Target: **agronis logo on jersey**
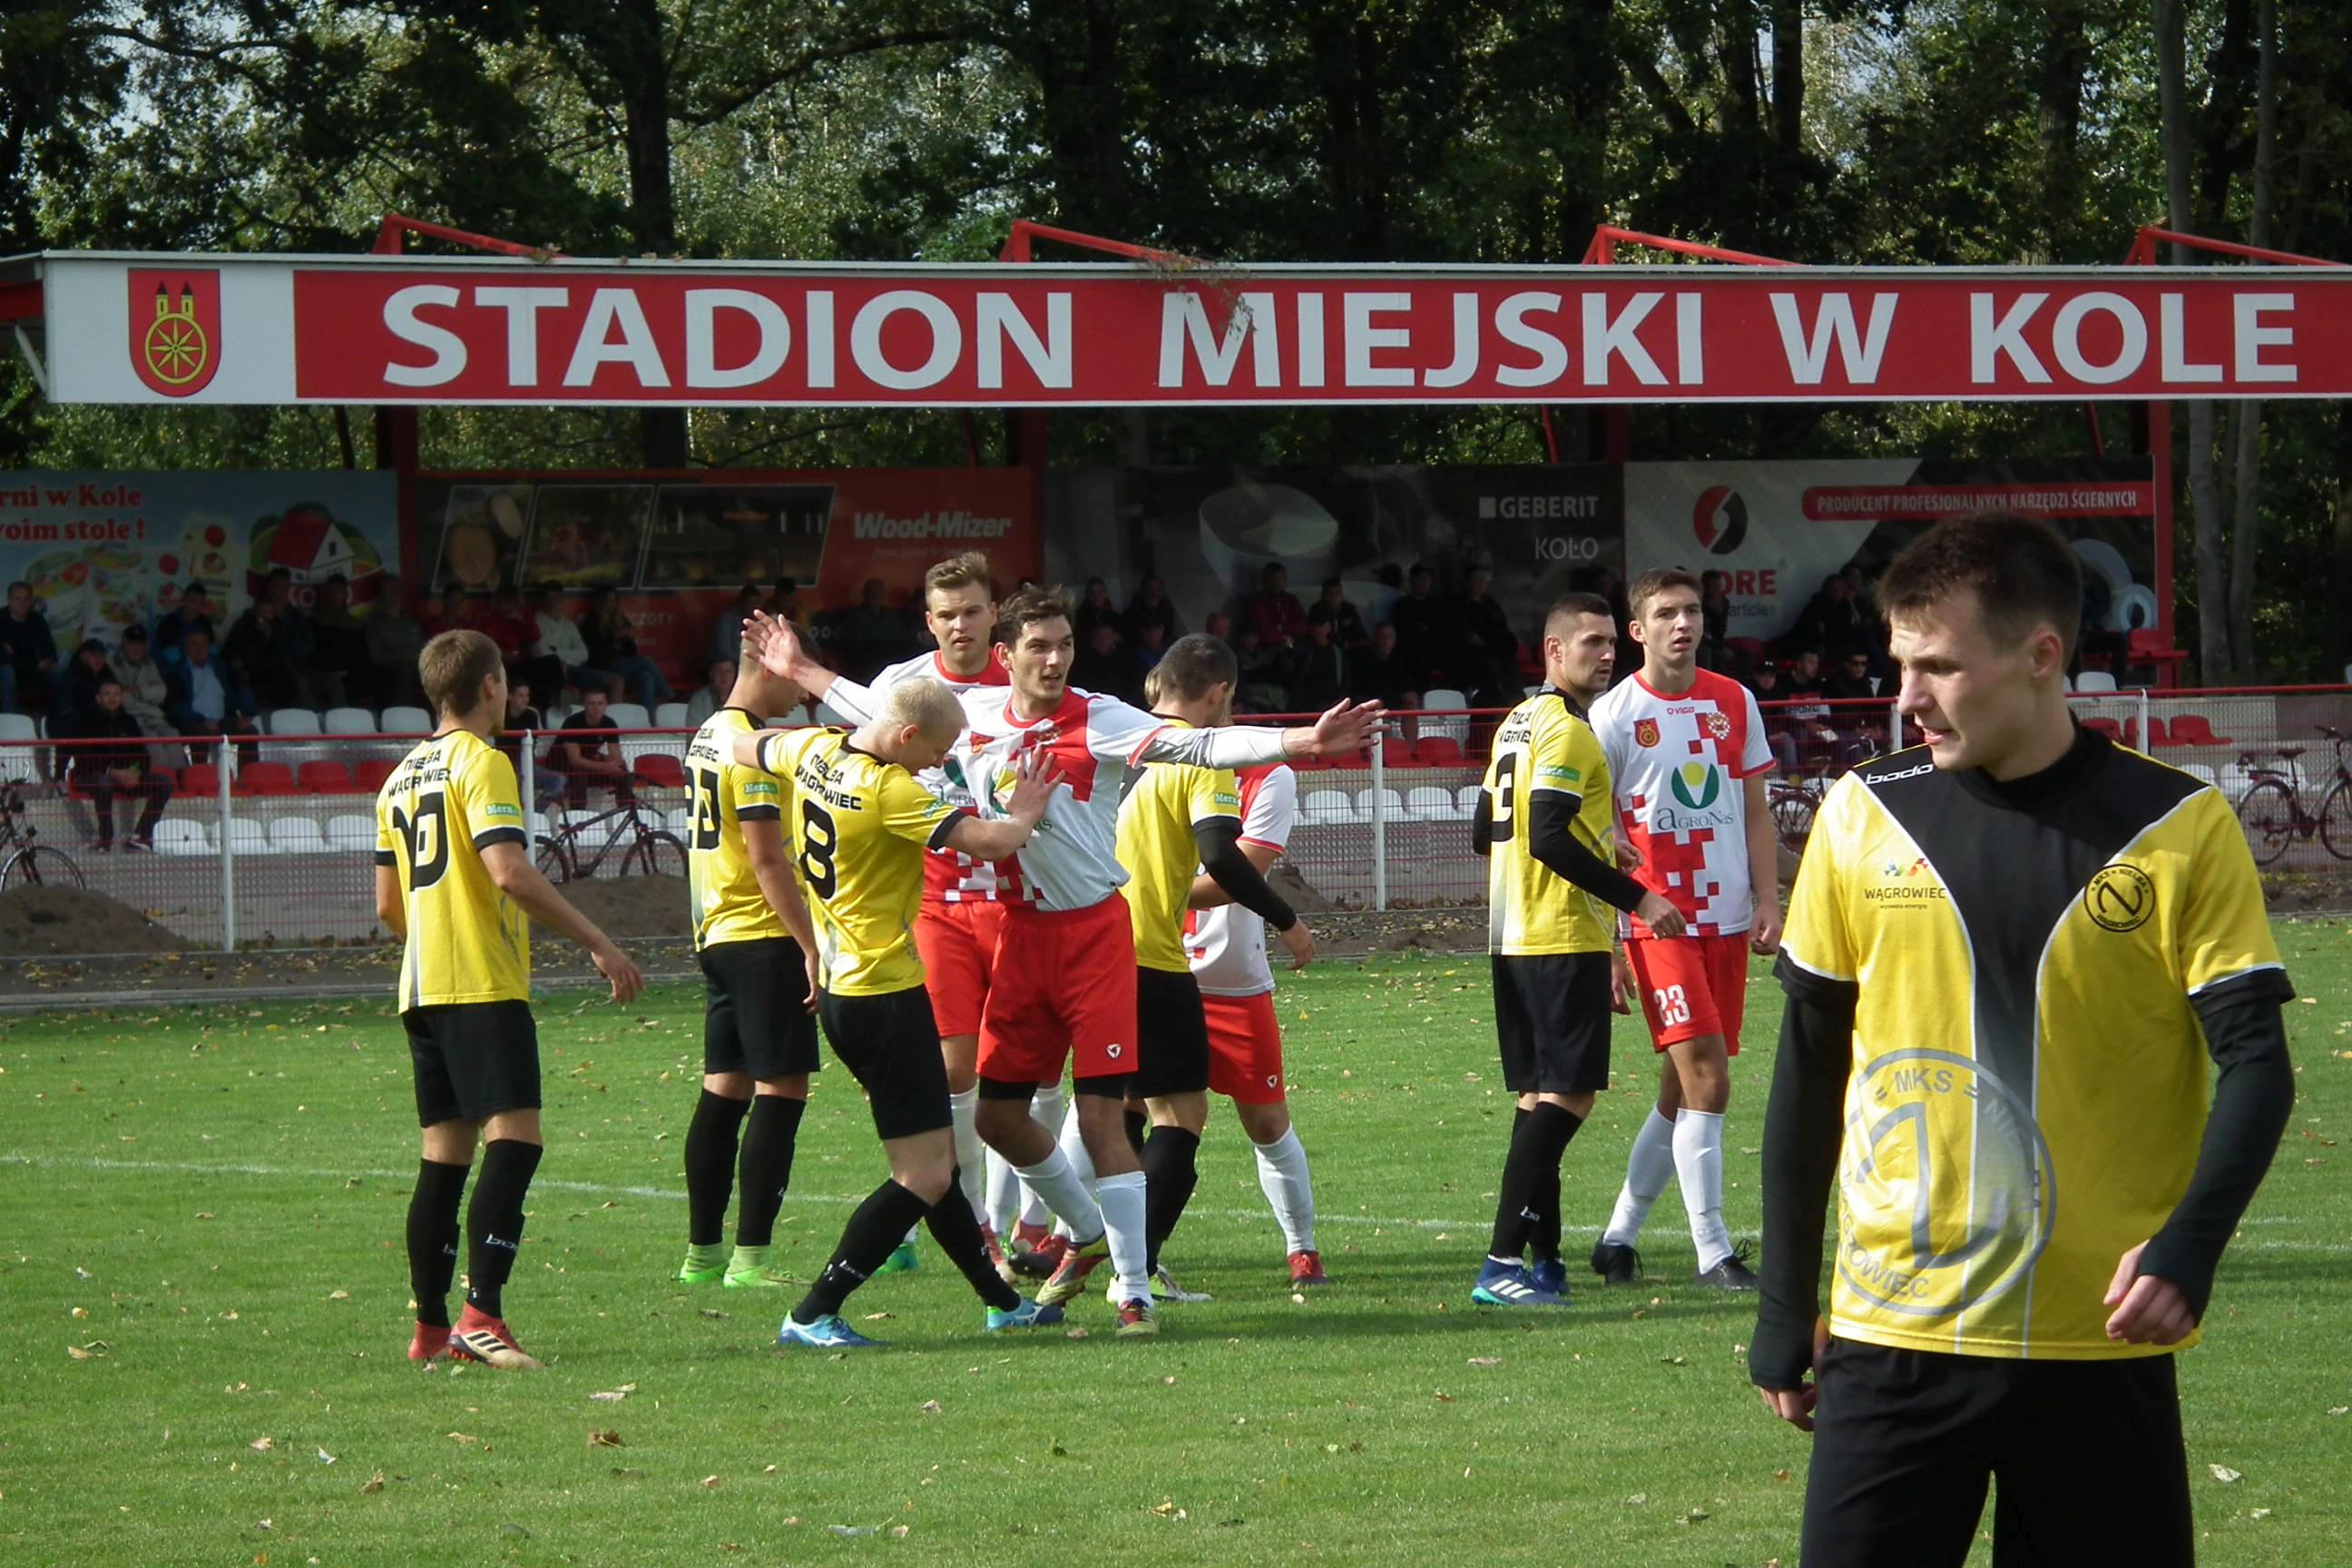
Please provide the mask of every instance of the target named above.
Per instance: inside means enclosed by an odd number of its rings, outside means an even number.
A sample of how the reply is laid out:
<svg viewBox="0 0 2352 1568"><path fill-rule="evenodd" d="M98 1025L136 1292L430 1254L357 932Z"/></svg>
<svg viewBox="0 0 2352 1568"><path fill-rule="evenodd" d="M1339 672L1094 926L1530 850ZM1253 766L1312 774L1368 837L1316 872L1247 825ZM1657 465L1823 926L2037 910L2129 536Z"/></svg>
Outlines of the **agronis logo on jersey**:
<svg viewBox="0 0 2352 1568"><path fill-rule="evenodd" d="M1683 764L1670 774L1670 788L1677 801L1688 810L1704 811L1713 806L1721 794L1721 775L1715 767L1704 762L1693 761Z"/></svg>
<svg viewBox="0 0 2352 1568"><path fill-rule="evenodd" d="M1722 773L1709 762L1692 760L1669 772L1668 783L1672 802L1659 801L1651 811L1649 829L1657 833L1683 834L1702 830L1725 831L1738 825L1733 802L1724 793Z"/></svg>

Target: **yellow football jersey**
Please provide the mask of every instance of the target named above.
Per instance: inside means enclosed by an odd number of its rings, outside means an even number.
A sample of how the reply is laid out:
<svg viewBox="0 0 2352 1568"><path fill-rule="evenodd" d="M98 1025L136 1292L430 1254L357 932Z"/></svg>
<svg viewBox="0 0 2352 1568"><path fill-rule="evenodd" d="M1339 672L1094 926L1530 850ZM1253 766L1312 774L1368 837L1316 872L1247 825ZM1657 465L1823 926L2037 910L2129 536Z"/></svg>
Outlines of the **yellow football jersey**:
<svg viewBox="0 0 2352 1568"><path fill-rule="evenodd" d="M2161 1228L2190 1180L2210 1100L2208 1052L2191 999L2233 985L2290 995L2241 826L2218 791L2149 758L2098 741L2059 764L2065 786L2006 795L1977 773L1942 773L1919 748L1864 763L1832 787L1812 826L1787 915L1780 972L1791 993L1854 1002L1855 1024L1845 1114L1831 1317L1837 1336L1888 1346L2008 1358L2102 1359L2168 1354L2176 1347L2109 1342L2103 1297L2122 1255Z"/></svg>
<svg viewBox="0 0 2352 1568"><path fill-rule="evenodd" d="M749 861L740 824L747 821L781 822L782 784L776 776L733 763L731 744L737 735L759 731L762 724L741 708L721 707L706 721L690 741L685 758L691 816L688 844L688 875L695 942L698 948L735 942L789 937L784 923L767 900Z"/></svg>
<svg viewBox="0 0 2352 1568"><path fill-rule="evenodd" d="M940 847L966 808L952 807L926 790L905 769L856 749L841 729L771 731L760 743L764 770L787 781L785 812L799 875L807 894L819 946L821 984L836 995L883 995L923 984L924 972L912 935L924 891L924 850Z"/></svg>
<svg viewBox="0 0 2352 1568"><path fill-rule="evenodd" d="M1497 731L1484 785L1491 818L1488 857L1490 952L1511 955L1603 952L1611 948L1616 911L1553 872L1529 853L1527 841L1529 806L1539 792L1564 796L1575 811L1570 834L1579 845L1612 867L1615 863L1615 814L1606 758L1582 711L1566 693L1549 686L1513 709Z"/></svg>
<svg viewBox="0 0 2352 1568"><path fill-rule="evenodd" d="M1123 891L1130 911L1138 966L1176 973L1191 973L1181 937L1188 897L1201 861L1192 830L1194 823L1222 817L1239 821L1241 795L1234 772L1181 763L1156 763L1146 766L1121 802L1117 824L1116 856L1131 879ZM1181 721L1168 720L1169 728L1192 729Z"/></svg>
<svg viewBox="0 0 2352 1568"><path fill-rule="evenodd" d="M501 842L528 845L524 816L513 765L503 753L471 731L460 731L416 745L387 779L376 799L376 864L398 869L407 929L399 984L400 1007L530 999L528 923L526 915L493 883L480 858L481 849Z"/></svg>

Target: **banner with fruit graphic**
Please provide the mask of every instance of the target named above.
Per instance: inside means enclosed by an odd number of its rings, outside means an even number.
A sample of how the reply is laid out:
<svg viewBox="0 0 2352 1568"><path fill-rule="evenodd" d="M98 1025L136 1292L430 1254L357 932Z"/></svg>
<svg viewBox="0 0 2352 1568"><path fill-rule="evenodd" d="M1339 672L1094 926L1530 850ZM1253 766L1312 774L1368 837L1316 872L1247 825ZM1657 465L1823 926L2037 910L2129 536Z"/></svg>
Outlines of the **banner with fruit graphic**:
<svg viewBox="0 0 2352 1568"><path fill-rule="evenodd" d="M396 483L390 473L328 469L320 472L206 471L173 472L0 472L0 581L27 581L61 650L92 636L112 645L132 622L149 625L173 608L189 581L202 582L229 618L243 611L277 565L290 570L297 602L308 606L326 578L340 572L352 583L353 611L366 615L385 573L398 570L399 535Z"/></svg>

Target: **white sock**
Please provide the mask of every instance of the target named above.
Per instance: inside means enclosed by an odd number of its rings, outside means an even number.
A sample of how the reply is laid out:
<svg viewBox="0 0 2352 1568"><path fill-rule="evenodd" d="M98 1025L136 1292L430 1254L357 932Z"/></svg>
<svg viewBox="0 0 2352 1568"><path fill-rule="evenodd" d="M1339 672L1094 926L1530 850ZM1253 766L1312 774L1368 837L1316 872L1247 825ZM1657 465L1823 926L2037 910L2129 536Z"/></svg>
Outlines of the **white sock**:
<svg viewBox="0 0 2352 1568"><path fill-rule="evenodd" d="M1000 1154L989 1148L985 1157L986 1175L984 1219L1000 1236L1010 1236L1012 1225L1024 1201L1017 1171Z"/></svg>
<svg viewBox="0 0 2352 1568"><path fill-rule="evenodd" d="M1602 1239L1607 1246L1635 1246L1651 1208L1678 1168L1675 1142L1676 1122L1659 1114L1654 1104L1628 1155L1626 1177Z"/></svg>
<svg viewBox="0 0 2352 1568"><path fill-rule="evenodd" d="M1073 1102L1068 1106L1059 1129L1058 1149L1087 1192L1098 1197L1097 1176L1091 1155L1085 1144L1080 1130L1077 1107ZM1092 1237L1097 1232L1077 1232L1065 1215L1055 1228L1067 1239L1075 1240Z"/></svg>
<svg viewBox="0 0 2352 1568"><path fill-rule="evenodd" d="M1700 1272L1710 1269L1733 1252L1722 1215L1722 1114L1685 1110L1677 1115L1673 1136L1674 1160L1685 1206Z"/></svg>
<svg viewBox="0 0 2352 1568"><path fill-rule="evenodd" d="M1284 1234L1286 1252L1315 1251L1313 1196L1307 1154L1293 1126L1273 1143L1254 1144L1260 1184Z"/></svg>
<svg viewBox="0 0 2352 1568"><path fill-rule="evenodd" d="M1062 1081L1058 1079L1050 1084L1040 1086L1032 1100L1030 1112L1032 1120L1050 1136L1057 1136L1063 1121L1066 1095ZM1044 1226L1051 1216L1048 1208L1038 1195L1034 1191L1024 1193L1019 1221L1034 1226Z"/></svg>
<svg viewBox="0 0 2352 1568"><path fill-rule="evenodd" d="M1043 1195L1051 1212L1066 1222L1074 1232L1089 1237L1101 1234L1105 1226L1100 1209L1083 1181L1058 1147L1043 1161L1020 1170L1021 1178L1034 1191Z"/></svg>
<svg viewBox="0 0 2352 1568"><path fill-rule="evenodd" d="M1146 1226L1146 1181L1140 1170L1101 1178L1097 1184L1101 1213L1109 1241L1110 1258L1120 1300L1150 1300Z"/></svg>
<svg viewBox="0 0 2352 1568"><path fill-rule="evenodd" d="M975 1119L978 1092L976 1088L950 1095L953 1142L959 1168L960 1182L967 1200L976 1213L981 1212L984 1181L983 1145L976 1129Z"/></svg>

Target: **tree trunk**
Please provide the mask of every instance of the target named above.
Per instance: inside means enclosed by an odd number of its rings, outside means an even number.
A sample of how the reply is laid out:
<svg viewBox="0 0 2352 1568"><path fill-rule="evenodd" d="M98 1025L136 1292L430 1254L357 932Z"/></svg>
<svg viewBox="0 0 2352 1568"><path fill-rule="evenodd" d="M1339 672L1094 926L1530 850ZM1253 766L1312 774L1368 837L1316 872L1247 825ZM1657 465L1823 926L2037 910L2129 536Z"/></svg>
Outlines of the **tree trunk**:
<svg viewBox="0 0 2352 1568"><path fill-rule="evenodd" d="M2228 586L2222 550L2221 501L2214 467L2214 405L2209 398L2187 403L2186 467L2194 551L2200 679L2207 684L2225 683L2231 673L2228 631ZM2151 0L2158 55L2160 119L2168 223L2174 229L2186 230L2191 224L2191 176L2194 151L2186 101L2185 64L2185 0ZM2194 258L2187 247L2175 245L2172 260L2185 266Z"/></svg>
<svg viewBox="0 0 2352 1568"><path fill-rule="evenodd" d="M1805 89L1803 51L1804 27L1802 0L1773 0L1771 10L1772 47L1771 98L1774 139L1783 155L1801 154L1803 142L1802 116ZM2063 9L2064 0L2053 0Z"/></svg>
<svg viewBox="0 0 2352 1568"><path fill-rule="evenodd" d="M679 251L671 153L671 96L665 24L658 0L625 0L619 10L609 57L614 80L624 85L623 132L630 186L629 229L638 254L669 257ZM653 469L686 468L690 459L688 411L681 407L650 407L638 410L644 464Z"/></svg>
<svg viewBox="0 0 2352 1568"><path fill-rule="evenodd" d="M2262 403L2250 399L2239 405L2236 416L2235 507L2231 523L2229 610L2229 629L2232 665L2242 677L2252 678L2256 672L2252 619L2256 547L2260 533ZM2276 48L2276 0L2261 0L2259 10L2259 58L2256 95L2257 125L2248 243L2258 247L2269 247L2275 184L2273 174L2277 132Z"/></svg>
<svg viewBox="0 0 2352 1568"><path fill-rule="evenodd" d="M2352 400L2340 400L2336 450L2336 491L2326 603L2340 609L2322 618L2323 680L2352 679L2352 616L2342 613L2340 607L2352 604Z"/></svg>
<svg viewBox="0 0 2352 1568"><path fill-rule="evenodd" d="M2084 81L2091 72L2092 59L2085 29L2083 0L2052 0L2046 8L2036 132L2043 189L2042 237L2037 260L2051 261L2061 257L2064 233L2078 217L2079 164L2077 151Z"/></svg>

